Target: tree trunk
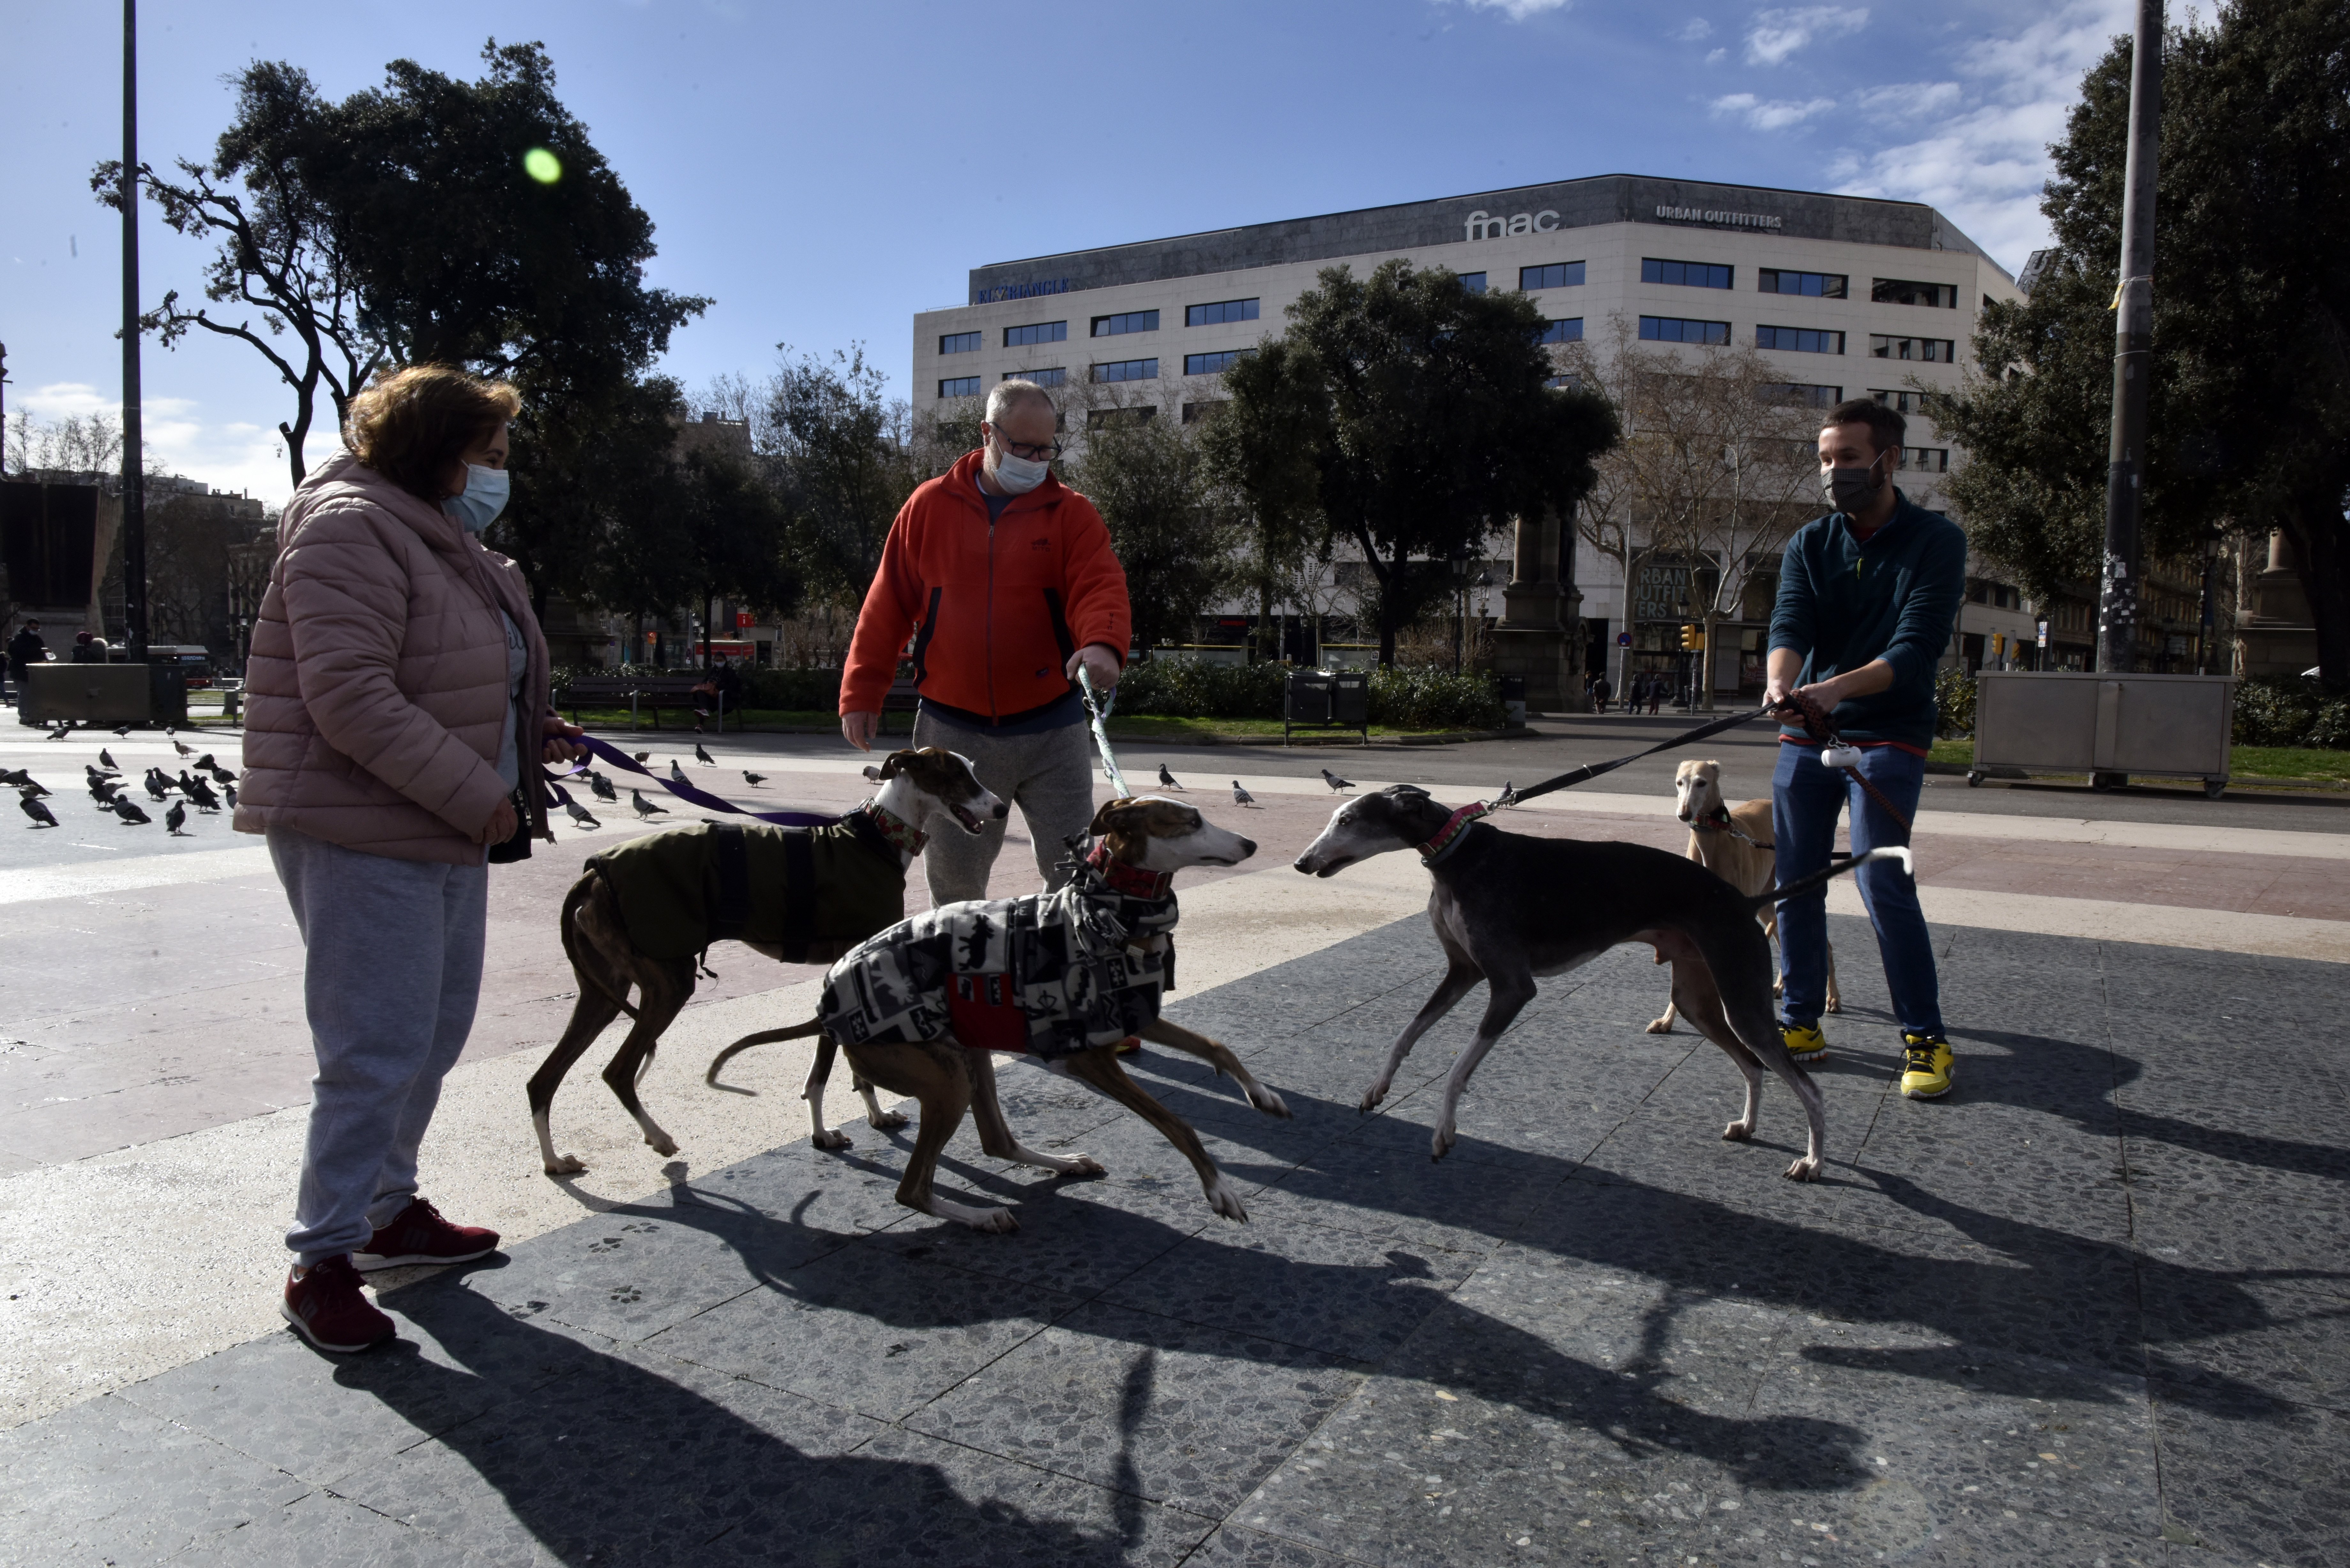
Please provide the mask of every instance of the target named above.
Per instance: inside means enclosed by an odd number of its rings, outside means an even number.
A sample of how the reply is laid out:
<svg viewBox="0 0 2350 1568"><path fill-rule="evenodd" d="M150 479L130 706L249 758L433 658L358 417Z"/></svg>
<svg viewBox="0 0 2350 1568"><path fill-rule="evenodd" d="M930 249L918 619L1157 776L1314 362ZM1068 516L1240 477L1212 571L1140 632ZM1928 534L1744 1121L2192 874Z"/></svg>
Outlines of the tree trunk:
<svg viewBox="0 0 2350 1568"><path fill-rule="evenodd" d="M714 591L706 585L702 599L703 613L702 618L702 643L701 667L706 673L711 669L711 651L713 639L712 621Z"/></svg>
<svg viewBox="0 0 2350 1568"><path fill-rule="evenodd" d="M2350 684L2350 543L2338 504L2319 496L2281 521L2292 550L2313 618L2321 680L2333 689Z"/></svg>

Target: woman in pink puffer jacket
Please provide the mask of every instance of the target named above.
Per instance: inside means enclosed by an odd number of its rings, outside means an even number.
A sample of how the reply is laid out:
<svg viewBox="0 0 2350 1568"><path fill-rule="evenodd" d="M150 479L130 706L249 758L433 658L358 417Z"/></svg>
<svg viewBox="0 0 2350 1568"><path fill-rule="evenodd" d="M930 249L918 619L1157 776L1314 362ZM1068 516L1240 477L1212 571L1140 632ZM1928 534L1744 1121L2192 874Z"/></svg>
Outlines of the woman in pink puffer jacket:
<svg viewBox="0 0 2350 1568"><path fill-rule="evenodd" d="M351 400L343 452L306 478L279 523L278 553L252 639L238 830L264 834L307 946L306 1002L318 1063L302 1179L287 1246L296 1254L280 1311L320 1349L354 1352L392 1335L393 1324L359 1290L360 1270L468 1261L495 1248L495 1232L450 1223L417 1193L417 1154L444 1078L470 1032L482 972L488 846L521 854L546 827L535 763L570 759L576 734L550 708L548 656L519 570L477 537L505 502L507 425L519 405L512 387L427 365L387 375Z"/></svg>

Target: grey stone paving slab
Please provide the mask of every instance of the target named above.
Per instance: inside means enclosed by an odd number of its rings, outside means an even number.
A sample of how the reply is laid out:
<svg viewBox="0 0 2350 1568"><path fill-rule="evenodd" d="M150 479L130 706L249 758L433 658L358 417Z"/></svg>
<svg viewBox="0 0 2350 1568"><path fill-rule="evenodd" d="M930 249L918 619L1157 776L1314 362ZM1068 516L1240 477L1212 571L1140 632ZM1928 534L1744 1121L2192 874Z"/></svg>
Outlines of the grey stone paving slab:
<svg viewBox="0 0 2350 1568"><path fill-rule="evenodd" d="M989 1368L986 1376L961 1385L906 1419L907 1428L1221 1519L1361 1382L1362 1371L1347 1359L1114 1306L1091 1303L1076 1310Z"/></svg>
<svg viewBox="0 0 2350 1568"><path fill-rule="evenodd" d="M1188 1568L1335 1568L1338 1564L1366 1561L1358 1556L1343 1556L1259 1531L1226 1524L1201 1543L1186 1562Z"/></svg>
<svg viewBox="0 0 2350 1568"><path fill-rule="evenodd" d="M868 1245L910 1259L925 1260L995 1279L1014 1287L1034 1287L1087 1298L1129 1276L1204 1229L1230 1225L1208 1210L1193 1187L1189 1194L1154 1194L1091 1182L1073 1183L1025 1196L1017 1207L1022 1229L1009 1235L983 1234L951 1222L920 1219L871 1239Z"/></svg>
<svg viewBox="0 0 2350 1568"><path fill-rule="evenodd" d="M2344 1561L2350 1532L2350 1490L2344 1485L2342 1457L2350 1442L2350 1422L2340 1415L2269 1399L2218 1403L2158 1381L2153 1389L2153 1418L2162 1456L2165 1505L2175 1539L2215 1552L2272 1564L2329 1564Z"/></svg>
<svg viewBox="0 0 2350 1568"><path fill-rule="evenodd" d="M463 1544L389 1518L324 1490L258 1515L235 1530L205 1538L170 1560L175 1568L279 1568L300 1563L364 1564L368 1568L494 1568L497 1563L518 1561L511 1554L485 1558ZM518 1560L553 1564L562 1560L543 1550Z"/></svg>
<svg viewBox="0 0 2350 1568"><path fill-rule="evenodd" d="M2339 1294L2310 1290L2292 1282L2238 1279L2214 1290L2209 1274L2167 1268L2148 1272L2143 1297L2147 1335L2157 1345L2157 1367L2179 1397L2218 1389L2232 1399L2259 1394L2350 1415L2350 1306Z"/></svg>
<svg viewBox="0 0 2350 1568"><path fill-rule="evenodd" d="M2158 1192L2149 1189L2133 1190L2134 1238L2141 1251L2168 1264L2206 1271L2227 1277L2286 1281L2312 1293L2350 1298L2350 1258L2345 1258L2340 1228L2324 1214L2285 1206L2246 1208L2217 1194Z"/></svg>
<svg viewBox="0 0 2350 1568"><path fill-rule="evenodd" d="M646 1343L655 1353L830 1402L883 1420L898 1420L1006 1354L1076 1303L1076 1298L1034 1285L1019 1286L861 1245L817 1260L671 1328Z"/></svg>
<svg viewBox="0 0 2350 1568"><path fill-rule="evenodd" d="M1311 1156L1252 1200L1252 1218L1263 1224L1310 1223L1367 1236L1413 1241L1453 1252L1489 1251L1508 1239L1565 1178L1562 1162L1540 1158L1430 1161L1424 1147L1367 1138L1333 1144Z"/></svg>

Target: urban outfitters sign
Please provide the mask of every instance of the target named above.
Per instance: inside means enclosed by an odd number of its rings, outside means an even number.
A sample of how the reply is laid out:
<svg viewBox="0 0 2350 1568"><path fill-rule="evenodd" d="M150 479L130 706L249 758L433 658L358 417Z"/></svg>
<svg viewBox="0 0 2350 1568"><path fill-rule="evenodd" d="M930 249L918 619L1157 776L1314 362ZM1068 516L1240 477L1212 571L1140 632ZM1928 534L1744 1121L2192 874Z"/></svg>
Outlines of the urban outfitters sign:
<svg viewBox="0 0 2350 1568"><path fill-rule="evenodd" d="M1659 204L1655 209L1655 215L1659 221L1776 231L1783 229L1784 220L1782 216Z"/></svg>

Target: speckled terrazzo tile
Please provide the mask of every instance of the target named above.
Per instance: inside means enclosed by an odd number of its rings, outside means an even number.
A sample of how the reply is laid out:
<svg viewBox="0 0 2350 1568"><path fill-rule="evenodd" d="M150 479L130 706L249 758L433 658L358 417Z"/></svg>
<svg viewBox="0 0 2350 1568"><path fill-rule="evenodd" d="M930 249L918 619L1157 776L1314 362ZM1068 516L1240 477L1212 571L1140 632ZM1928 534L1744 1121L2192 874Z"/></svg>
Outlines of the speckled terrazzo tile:
<svg viewBox="0 0 2350 1568"><path fill-rule="evenodd" d="M1211 1231L1191 1239L1104 1293L1108 1303L1365 1361L1376 1361L1413 1331L1450 1290L1472 1271L1481 1254L1451 1253L1422 1244L1368 1237L1298 1223Z"/></svg>
<svg viewBox="0 0 2350 1568"><path fill-rule="evenodd" d="M2350 1480L2346 1480L2341 1456L2350 1448L2350 1421L2336 1414L2274 1401L2218 1401L2158 1382L2154 1386L2154 1420L2163 1462L2165 1501L2174 1531L2202 1549L2270 1564L2331 1564L2350 1561ZM2181 1558L2182 1563L2201 1563L2201 1556Z"/></svg>
<svg viewBox="0 0 2350 1568"><path fill-rule="evenodd" d="M748 1293L671 1329L648 1345L660 1355L844 1407L885 1420L898 1420L1042 1330L1048 1321L1076 1304L1075 1298L1033 1285L1024 1286L859 1246L790 1272L770 1287Z"/></svg>
<svg viewBox="0 0 2350 1568"><path fill-rule="evenodd" d="M1339 1568L1343 1564L1365 1562L1365 1558L1326 1552L1279 1536L1227 1523L1202 1543L1186 1562L1186 1568Z"/></svg>
<svg viewBox="0 0 2350 1568"><path fill-rule="evenodd" d="M2216 1390L2236 1398L2272 1397L2350 1415L2350 1308L2338 1294L2310 1290L2291 1282L2237 1280L2220 1282L2199 1271L2149 1265L2143 1286L2145 1329L2152 1367L2180 1397Z"/></svg>
<svg viewBox="0 0 2350 1568"><path fill-rule="evenodd" d="M806 1498L796 1512L775 1509L755 1525L732 1533L694 1561L720 1563L835 1563L860 1568L1176 1568L1213 1529L1217 1521L913 1432L894 1430L884 1433L847 1462L864 1469L844 1476L833 1495Z"/></svg>
<svg viewBox="0 0 2350 1568"><path fill-rule="evenodd" d="M581 1354L574 1374L343 1480L335 1491L397 1521L458 1542L495 1562L664 1561L777 1507L810 1507L861 1468L846 1454L881 1428L846 1411L642 1353Z"/></svg>
<svg viewBox="0 0 2350 1568"><path fill-rule="evenodd" d="M795 1228L849 1237L899 1222L908 1212L893 1199L913 1128L889 1135L868 1127L861 1114L840 1127L853 1139L851 1148L836 1151L816 1149L804 1140L767 1151L696 1179L691 1187L701 1202L791 1223Z"/></svg>
<svg viewBox="0 0 2350 1568"><path fill-rule="evenodd" d="M569 1326L619 1339L639 1339L757 1285L762 1276L847 1244L847 1238L720 1205L648 1203L609 1211L536 1239L508 1254L502 1267L475 1269L467 1275L469 1287L522 1317L546 1315Z"/></svg>
<svg viewBox="0 0 2350 1568"><path fill-rule="evenodd" d="M1252 1199L1252 1218L1263 1224L1310 1223L1369 1236L1418 1241L1454 1252L1489 1251L1503 1242L1564 1179L1567 1166L1549 1159L1431 1162L1424 1147L1353 1141L1329 1147L1284 1175L1281 1182Z"/></svg>
<svg viewBox="0 0 2350 1568"><path fill-rule="evenodd" d="M1784 1173L1807 1149L1807 1125L1801 1107L1783 1087L1766 1085L1758 1129L1749 1140L1730 1141L1720 1135L1742 1105L1742 1096L1727 1096L1711 1116L1700 1109L1651 1106L1617 1127L1587 1155L1574 1175L1572 1185L1617 1185L1656 1188L1720 1203L1742 1212L1796 1222L1827 1222L1837 1210L1839 1190L1852 1183L1850 1143L1838 1141L1837 1130L1848 1123L1856 1136L1859 1116L1838 1117L1831 1107L1827 1119L1826 1168L1815 1181L1792 1182Z"/></svg>
<svg viewBox="0 0 2350 1568"><path fill-rule="evenodd" d="M2337 1226L2350 1220L2350 1153L2290 1137L2272 1137L2257 1133L2190 1132L2176 1126L2164 1129L2174 1141L2125 1137L2132 1185L2158 1193L2212 1196L2251 1207L2278 1205L2328 1217Z"/></svg>
<svg viewBox="0 0 2350 1568"><path fill-rule="evenodd" d="M1016 1208L1022 1229L1011 1234L983 1234L952 1222L917 1218L913 1224L872 1238L865 1245L911 1260L926 1260L1020 1286L1034 1286L1088 1298L1161 1256L1206 1226L1228 1226L1195 1198L1165 1198L1114 1189L1107 1182L1089 1182L1029 1195Z"/></svg>
<svg viewBox="0 0 2350 1568"><path fill-rule="evenodd" d="M2158 1475L2145 1382L2128 1374L2085 1375L2043 1359L1904 1334L1877 1325L1800 1320L1774 1345L1771 1369L1752 1407L1756 1416L1830 1418L1849 1422L1866 1435L1857 1458L1864 1475L1913 1486L1936 1517L2022 1510L2147 1541L2160 1536Z"/></svg>
<svg viewBox="0 0 2350 1568"><path fill-rule="evenodd" d="M2350 1258L2345 1258L2339 1226L2296 1208L2245 1204L2219 1194L2159 1192L2149 1189L2133 1194L2134 1238L2140 1251L2160 1264L2221 1275L2286 1282L2313 1293L2350 1298Z"/></svg>
<svg viewBox="0 0 2350 1568"><path fill-rule="evenodd" d="M543 1549L490 1558L477 1553L462 1542L390 1519L327 1492L315 1492L286 1507L263 1513L234 1531L207 1538L170 1559L174 1568L279 1568L296 1563L310 1568L502 1568L514 1562L554 1563L561 1561Z"/></svg>
<svg viewBox="0 0 2350 1568"><path fill-rule="evenodd" d="M1006 1355L981 1378L956 1387L907 1418L907 1428L1198 1512L1221 1518L1361 1382L1362 1371L1345 1359L1101 1303L1088 1303Z"/></svg>
<svg viewBox="0 0 2350 1568"><path fill-rule="evenodd" d="M2149 1075L2121 1085L2113 1096L2133 1135L2159 1141L2192 1143L2210 1137L2258 1133L2332 1147L2329 1135L2350 1122L2350 1087L2320 1079L2289 1065L2200 1063Z"/></svg>

